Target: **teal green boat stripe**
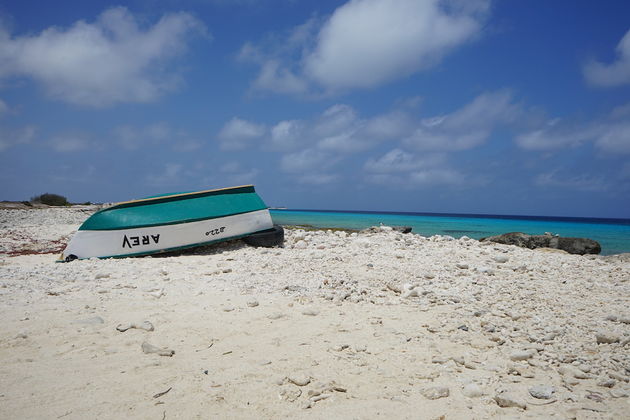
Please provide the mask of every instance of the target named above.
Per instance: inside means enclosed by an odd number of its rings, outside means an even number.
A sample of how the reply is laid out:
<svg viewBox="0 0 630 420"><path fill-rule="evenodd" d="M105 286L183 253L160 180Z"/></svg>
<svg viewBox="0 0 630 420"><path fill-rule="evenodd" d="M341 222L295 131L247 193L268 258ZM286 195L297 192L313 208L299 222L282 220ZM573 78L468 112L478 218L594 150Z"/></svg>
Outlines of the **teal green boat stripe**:
<svg viewBox="0 0 630 420"><path fill-rule="evenodd" d="M144 224L133 226L128 226L116 227L101 229L92 229L94 228L87 229L82 226L77 230L88 230L92 231L97 230L121 230L142 228L146 228L158 226L164 226L181 224L200 221L217 219L218 218L227 217L225 216L217 216L215 217L207 217L198 219L194 219L179 221L174 221L166 223L162 222L154 224ZM252 213L250 212L239 213L229 214L228 216L236 215L241 214ZM267 209L265 208L257 210L254 210L251 212Z"/></svg>
<svg viewBox="0 0 630 420"><path fill-rule="evenodd" d="M126 203L101 210L90 217L82 224L79 230L117 230L185 223L206 220L267 209L265 204L251 187L222 191L222 195L214 191L184 196L168 197L152 201Z"/></svg>

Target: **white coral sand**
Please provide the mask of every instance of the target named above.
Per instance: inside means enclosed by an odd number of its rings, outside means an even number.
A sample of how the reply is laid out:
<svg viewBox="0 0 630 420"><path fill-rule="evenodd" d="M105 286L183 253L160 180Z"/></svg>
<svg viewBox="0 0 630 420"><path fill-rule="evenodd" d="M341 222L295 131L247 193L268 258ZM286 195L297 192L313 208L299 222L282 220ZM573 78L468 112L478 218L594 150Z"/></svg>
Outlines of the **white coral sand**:
<svg viewBox="0 0 630 420"><path fill-rule="evenodd" d="M630 385L630 258L581 256L435 236L428 238L381 228L369 233L287 230L284 248L251 248L239 240L168 257L76 261L65 264L55 263L56 251L93 208L0 210L0 418L327 418L622 418L627 415ZM147 320L153 328L116 328L121 325L141 326Z"/></svg>

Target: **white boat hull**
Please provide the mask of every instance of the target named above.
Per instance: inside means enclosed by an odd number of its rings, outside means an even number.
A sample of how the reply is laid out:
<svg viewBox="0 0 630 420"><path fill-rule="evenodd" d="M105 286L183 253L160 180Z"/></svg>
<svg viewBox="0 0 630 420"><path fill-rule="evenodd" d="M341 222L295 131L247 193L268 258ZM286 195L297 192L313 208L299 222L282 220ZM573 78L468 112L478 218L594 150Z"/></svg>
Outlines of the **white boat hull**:
<svg viewBox="0 0 630 420"><path fill-rule="evenodd" d="M246 213L198 221L150 227L112 230L78 230L61 256L62 261L71 256L81 259L96 257L103 258L139 255L163 252L235 238L272 228L273 224L269 211L265 209Z"/></svg>

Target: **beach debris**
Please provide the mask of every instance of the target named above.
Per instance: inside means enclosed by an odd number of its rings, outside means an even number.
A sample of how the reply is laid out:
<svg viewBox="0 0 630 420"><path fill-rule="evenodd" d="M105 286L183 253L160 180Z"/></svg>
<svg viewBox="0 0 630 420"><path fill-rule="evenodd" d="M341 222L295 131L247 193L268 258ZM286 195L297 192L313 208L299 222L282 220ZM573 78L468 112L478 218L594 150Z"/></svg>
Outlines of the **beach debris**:
<svg viewBox="0 0 630 420"><path fill-rule="evenodd" d="M630 391L626 390L628 389L624 389L616 388L618 389L613 389L609 391L610 395L614 398L625 398L630 396Z"/></svg>
<svg viewBox="0 0 630 420"><path fill-rule="evenodd" d="M255 299L252 299L248 300L247 303L246 303L248 307L255 307L259 306L259 302Z"/></svg>
<svg viewBox="0 0 630 420"><path fill-rule="evenodd" d="M280 390L278 394L279 399L284 400L290 402L294 402L302 395L302 391L300 388L290 387L287 386Z"/></svg>
<svg viewBox="0 0 630 420"><path fill-rule="evenodd" d="M555 391L555 389L553 386L545 385L536 385L528 389L529 394L533 397L539 399L550 399Z"/></svg>
<svg viewBox="0 0 630 420"><path fill-rule="evenodd" d="M311 316L316 316L319 314L319 310L312 308L307 308L302 311L303 316L304 315Z"/></svg>
<svg viewBox="0 0 630 420"><path fill-rule="evenodd" d="M157 399L155 398L160 398L162 396L166 394L172 390L172 387L169 387L167 390L154 394L152 398Z"/></svg>
<svg viewBox="0 0 630 420"><path fill-rule="evenodd" d="M470 398L476 398L480 397L484 394L483 393L482 389L478 385L474 383L470 383L465 386L462 390L462 394L467 397Z"/></svg>
<svg viewBox="0 0 630 420"><path fill-rule="evenodd" d="M515 361L524 361L530 359L536 354L535 350L529 349L531 350L523 350L512 352L509 356L510 360Z"/></svg>
<svg viewBox="0 0 630 420"><path fill-rule="evenodd" d="M116 330L120 332L124 332L130 329L139 329L144 330L150 332L150 331L154 331L154 327L152 323L149 321L143 321L142 323L138 324L134 323L120 324L116 327Z"/></svg>
<svg viewBox="0 0 630 420"><path fill-rule="evenodd" d="M304 386L308 385L311 381L310 377L304 374L301 374L297 373L299 374L294 374L290 375L287 377L288 381L298 386Z"/></svg>
<svg viewBox="0 0 630 420"><path fill-rule="evenodd" d="M595 335L596 340L597 344L610 344L617 343L620 341L620 337L617 335L613 333L605 331L598 331Z"/></svg>
<svg viewBox="0 0 630 420"><path fill-rule="evenodd" d="M143 342L141 346L143 353L148 354L156 354L160 356L172 357L175 353L175 351L170 349L157 347L147 342Z"/></svg>
<svg viewBox="0 0 630 420"><path fill-rule="evenodd" d="M148 294L158 299L165 295L164 289L162 288L158 288L160 289L153 289L148 291Z"/></svg>
<svg viewBox="0 0 630 420"><path fill-rule="evenodd" d="M445 386L431 386L433 387L428 387L421 390L421 394L426 398L432 400L448 397L450 394L449 388Z"/></svg>
<svg viewBox="0 0 630 420"><path fill-rule="evenodd" d="M601 379L597 384L598 386L608 388L613 388L616 384L616 380L612 379Z"/></svg>
<svg viewBox="0 0 630 420"><path fill-rule="evenodd" d="M495 395L494 399L498 406L504 408L514 407L524 409L528 408L524 402L520 401L510 394L506 392L503 392Z"/></svg>

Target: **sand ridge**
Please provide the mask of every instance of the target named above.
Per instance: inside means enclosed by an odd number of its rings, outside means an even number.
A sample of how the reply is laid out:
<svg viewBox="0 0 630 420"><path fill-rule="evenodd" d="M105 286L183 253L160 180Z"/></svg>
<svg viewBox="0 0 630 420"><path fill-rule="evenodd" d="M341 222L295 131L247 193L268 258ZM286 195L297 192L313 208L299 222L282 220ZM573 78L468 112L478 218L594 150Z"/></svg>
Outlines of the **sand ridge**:
<svg viewBox="0 0 630 420"><path fill-rule="evenodd" d="M281 417L318 418L622 418L627 414L630 386L630 260L620 257L579 256L438 236L429 238L396 232L384 227L365 233L287 230L284 248L251 248L238 240L167 257L76 261L66 264L54 264L55 254L44 253L67 240L91 209L0 210L0 358L0 418L277 418Z"/></svg>

